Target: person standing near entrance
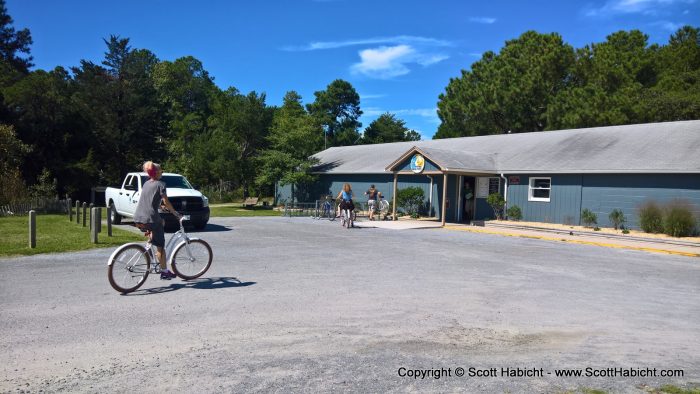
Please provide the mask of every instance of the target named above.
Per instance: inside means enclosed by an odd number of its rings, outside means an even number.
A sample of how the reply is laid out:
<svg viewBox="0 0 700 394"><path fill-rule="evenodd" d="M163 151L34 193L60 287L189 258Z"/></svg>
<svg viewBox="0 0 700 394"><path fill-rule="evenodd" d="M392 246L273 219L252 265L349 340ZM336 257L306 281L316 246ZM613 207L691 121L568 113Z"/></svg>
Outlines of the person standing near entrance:
<svg viewBox="0 0 700 394"><path fill-rule="evenodd" d="M378 198L381 194L376 188L373 183L368 190L364 194L368 196L369 221L372 221L377 204Z"/></svg>
<svg viewBox="0 0 700 394"><path fill-rule="evenodd" d="M474 196L474 192L471 183L466 180L464 188L464 196L465 200L464 207L464 218L467 223L471 222L473 218Z"/></svg>

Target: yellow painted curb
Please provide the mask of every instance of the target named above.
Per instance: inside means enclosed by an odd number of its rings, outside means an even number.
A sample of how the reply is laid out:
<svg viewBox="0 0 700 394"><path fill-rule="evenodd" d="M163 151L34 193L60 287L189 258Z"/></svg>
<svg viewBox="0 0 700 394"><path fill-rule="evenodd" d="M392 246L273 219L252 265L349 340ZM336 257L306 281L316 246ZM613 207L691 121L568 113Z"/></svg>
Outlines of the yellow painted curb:
<svg viewBox="0 0 700 394"><path fill-rule="evenodd" d="M457 226L444 226L443 228L447 230L480 233L524 238L563 242L612 248L634 250L665 254L678 255L689 257L700 257L700 254L696 253L686 252L644 247L639 247L609 243L589 241L575 240L543 236L520 234L486 230Z"/></svg>

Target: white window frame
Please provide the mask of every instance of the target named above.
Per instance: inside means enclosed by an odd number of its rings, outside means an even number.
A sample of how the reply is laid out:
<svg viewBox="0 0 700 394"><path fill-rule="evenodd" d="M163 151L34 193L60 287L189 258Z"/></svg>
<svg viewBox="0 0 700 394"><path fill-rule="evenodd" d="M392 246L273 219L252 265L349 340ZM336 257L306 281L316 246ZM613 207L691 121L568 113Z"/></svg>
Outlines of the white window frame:
<svg viewBox="0 0 700 394"><path fill-rule="evenodd" d="M551 198L551 190L552 188L551 177L529 177L528 197L528 201L550 202ZM535 197L533 195L533 190L549 190L549 198ZM549 188L537 188L533 187L536 180L549 180Z"/></svg>

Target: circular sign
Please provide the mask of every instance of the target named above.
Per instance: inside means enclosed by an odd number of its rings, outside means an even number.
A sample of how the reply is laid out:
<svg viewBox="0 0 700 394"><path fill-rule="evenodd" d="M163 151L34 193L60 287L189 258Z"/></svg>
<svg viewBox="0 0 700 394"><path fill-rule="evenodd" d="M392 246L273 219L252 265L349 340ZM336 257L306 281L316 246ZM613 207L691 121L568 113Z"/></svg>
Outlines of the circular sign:
<svg viewBox="0 0 700 394"><path fill-rule="evenodd" d="M424 169L425 164L425 160L423 156L419 154L415 154L412 158L410 164L410 169L415 173L421 173Z"/></svg>

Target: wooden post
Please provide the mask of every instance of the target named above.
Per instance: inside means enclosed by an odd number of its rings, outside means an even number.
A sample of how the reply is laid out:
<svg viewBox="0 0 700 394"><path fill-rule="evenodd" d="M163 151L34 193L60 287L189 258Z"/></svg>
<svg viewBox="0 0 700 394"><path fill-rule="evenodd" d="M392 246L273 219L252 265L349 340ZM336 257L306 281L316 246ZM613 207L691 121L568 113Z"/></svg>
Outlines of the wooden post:
<svg viewBox="0 0 700 394"><path fill-rule="evenodd" d="M441 205L442 206L441 211L441 225L445 227L446 219L446 212L447 190L447 182L448 176L445 172L443 175L443 189Z"/></svg>
<svg viewBox="0 0 700 394"><path fill-rule="evenodd" d="M36 246L36 214L35 210L30 210L29 213L29 247L31 248L35 248Z"/></svg>
<svg viewBox="0 0 700 394"><path fill-rule="evenodd" d="M92 207L94 208L90 208L90 217L91 221L90 226L90 232L91 242L97 244L98 242L98 236L97 225L98 224L94 223L97 219L96 210L97 208Z"/></svg>
<svg viewBox="0 0 700 394"><path fill-rule="evenodd" d="M110 238L112 235L112 222L111 218L112 206L110 203L107 207L107 233Z"/></svg>
<svg viewBox="0 0 700 394"><path fill-rule="evenodd" d="M397 220L396 214L397 200L397 180L398 174L394 172L393 189L393 198L392 196L393 203L392 216L392 220Z"/></svg>
<svg viewBox="0 0 700 394"><path fill-rule="evenodd" d="M86 227L87 223L86 224L87 208L87 203L85 202L83 202L82 207L82 226L85 227Z"/></svg>
<svg viewBox="0 0 700 394"><path fill-rule="evenodd" d="M101 207L95 207L96 211L96 219L95 223L97 228L97 232L100 233L101 231L102 226L100 225L102 224Z"/></svg>
<svg viewBox="0 0 700 394"><path fill-rule="evenodd" d="M93 219L93 215L94 211L93 212L94 204L92 203L90 203L88 209L89 207L88 213L89 211L89 215L88 219L90 228L91 231L93 228L93 223L94 223Z"/></svg>
<svg viewBox="0 0 700 394"><path fill-rule="evenodd" d="M67 198L67 203L69 219L69 222L72 222L73 216L72 202L70 198Z"/></svg>
<svg viewBox="0 0 700 394"><path fill-rule="evenodd" d="M76 215L76 223L79 224L80 224L80 201L78 200L77 199L75 203Z"/></svg>

